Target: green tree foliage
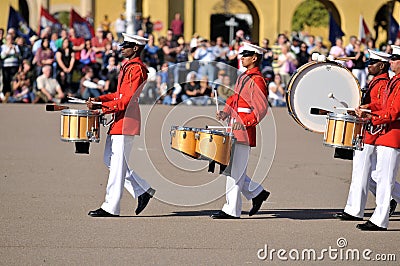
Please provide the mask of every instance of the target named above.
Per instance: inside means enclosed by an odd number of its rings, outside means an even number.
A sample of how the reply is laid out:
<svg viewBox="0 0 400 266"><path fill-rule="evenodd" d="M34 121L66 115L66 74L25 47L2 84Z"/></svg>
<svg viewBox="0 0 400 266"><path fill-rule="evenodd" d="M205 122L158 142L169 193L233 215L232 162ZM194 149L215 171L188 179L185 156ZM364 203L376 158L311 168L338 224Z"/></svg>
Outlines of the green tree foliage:
<svg viewBox="0 0 400 266"><path fill-rule="evenodd" d="M328 26L329 22L329 14L324 5L320 1L316 0L306 0L299 5L294 14L292 22L292 30L299 31L303 30L305 26L317 27L321 27Z"/></svg>

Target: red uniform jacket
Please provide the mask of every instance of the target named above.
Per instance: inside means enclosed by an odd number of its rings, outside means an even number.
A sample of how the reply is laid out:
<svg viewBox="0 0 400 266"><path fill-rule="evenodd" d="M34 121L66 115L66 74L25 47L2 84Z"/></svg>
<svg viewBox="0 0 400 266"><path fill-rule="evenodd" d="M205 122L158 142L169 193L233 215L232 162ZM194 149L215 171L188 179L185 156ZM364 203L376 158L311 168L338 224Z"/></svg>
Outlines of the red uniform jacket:
<svg viewBox="0 0 400 266"><path fill-rule="evenodd" d="M268 104L267 96L268 96L267 84L258 67L255 67L245 72L239 76L234 88L235 94L228 98L224 110L224 112L228 113L231 119L234 119L246 126L246 130L234 130L233 133L238 143L246 144L252 147L256 147L256 126L265 116L267 114Z"/></svg>
<svg viewBox="0 0 400 266"><path fill-rule="evenodd" d="M391 79L383 96L382 103L382 110L377 110L371 109L373 116L371 121L373 125L379 125L386 124L385 128L379 135L375 142L375 145L384 146L395 148L400 148L400 121L398 120L400 117L400 74L397 74Z"/></svg>
<svg viewBox="0 0 400 266"><path fill-rule="evenodd" d="M369 83L369 93L371 102L368 104L370 104L370 108L375 110L379 110L383 107L381 107L383 95L383 93L390 79L389 78L389 74L385 73L374 77ZM366 133L364 142L366 143L364 144L369 144L374 145L376 140L378 136L378 134L372 135L367 132Z"/></svg>
<svg viewBox="0 0 400 266"><path fill-rule="evenodd" d="M119 74L117 92L100 96L99 98L102 103L102 110L104 114L114 113L114 121L111 125L108 134L113 135L139 135L140 133L141 121L139 103L138 102L140 94L147 79L147 68L138 57L126 62L122 67Z"/></svg>

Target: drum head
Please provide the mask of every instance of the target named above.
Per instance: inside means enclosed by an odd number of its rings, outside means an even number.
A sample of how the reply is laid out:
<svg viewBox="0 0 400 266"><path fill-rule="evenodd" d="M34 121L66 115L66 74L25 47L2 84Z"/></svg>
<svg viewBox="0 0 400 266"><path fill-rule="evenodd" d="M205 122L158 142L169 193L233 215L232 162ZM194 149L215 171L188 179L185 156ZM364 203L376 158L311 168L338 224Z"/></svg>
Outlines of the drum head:
<svg viewBox="0 0 400 266"><path fill-rule="evenodd" d="M334 107L338 107L355 108L359 106L361 97L361 93L359 83L349 70L341 65L334 62L310 62L299 69L291 78L288 85L288 108L291 115L297 122L306 129L314 132L323 133L325 129L326 116L310 114L311 108L318 108L334 112Z"/></svg>

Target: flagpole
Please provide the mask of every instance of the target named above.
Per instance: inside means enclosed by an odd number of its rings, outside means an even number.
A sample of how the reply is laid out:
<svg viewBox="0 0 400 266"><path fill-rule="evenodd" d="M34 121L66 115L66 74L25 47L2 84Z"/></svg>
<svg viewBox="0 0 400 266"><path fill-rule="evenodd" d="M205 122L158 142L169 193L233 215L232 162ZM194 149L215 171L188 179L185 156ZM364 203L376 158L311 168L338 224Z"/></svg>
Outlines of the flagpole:
<svg viewBox="0 0 400 266"><path fill-rule="evenodd" d="M134 17L136 13L136 0L126 0L126 10L127 28L127 33L130 34L134 34Z"/></svg>

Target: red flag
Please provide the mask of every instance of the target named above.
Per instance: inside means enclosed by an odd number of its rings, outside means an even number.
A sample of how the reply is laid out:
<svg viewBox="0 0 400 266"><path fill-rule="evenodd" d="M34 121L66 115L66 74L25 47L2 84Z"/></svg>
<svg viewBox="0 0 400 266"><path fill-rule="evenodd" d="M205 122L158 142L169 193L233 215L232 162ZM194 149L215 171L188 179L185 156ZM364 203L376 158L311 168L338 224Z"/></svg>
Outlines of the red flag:
<svg viewBox="0 0 400 266"><path fill-rule="evenodd" d="M74 9L71 9L70 18L70 28L74 27L77 36L86 39L91 39L94 35L94 29L86 19L82 18L79 14L74 11Z"/></svg>
<svg viewBox="0 0 400 266"><path fill-rule="evenodd" d="M367 39L370 38L371 38L371 33L363 17L363 16L360 15L359 32L359 40L363 43L365 44Z"/></svg>
<svg viewBox="0 0 400 266"><path fill-rule="evenodd" d="M58 32L61 30L62 26L60 22L50 14L47 10L42 7L41 8L39 24L39 35L41 31L42 30L47 27L51 27L53 33L54 32Z"/></svg>

